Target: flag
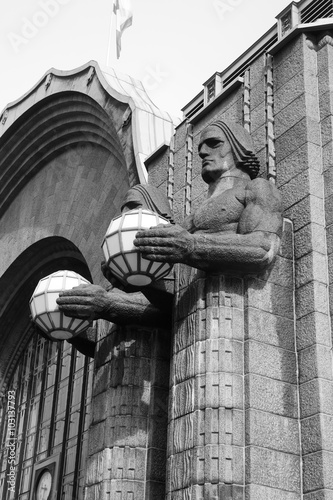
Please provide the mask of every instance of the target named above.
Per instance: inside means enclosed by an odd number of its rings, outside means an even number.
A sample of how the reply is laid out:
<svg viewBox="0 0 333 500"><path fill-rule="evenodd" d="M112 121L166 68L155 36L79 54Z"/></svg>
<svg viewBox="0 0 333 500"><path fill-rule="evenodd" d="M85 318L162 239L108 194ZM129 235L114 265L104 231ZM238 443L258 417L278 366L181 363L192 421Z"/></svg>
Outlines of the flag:
<svg viewBox="0 0 333 500"><path fill-rule="evenodd" d="M122 35L126 28L130 27L132 24L132 17L133 17L131 4L130 0L115 0L113 8L113 11L116 17L116 39L117 57L119 60L121 48L121 39Z"/></svg>

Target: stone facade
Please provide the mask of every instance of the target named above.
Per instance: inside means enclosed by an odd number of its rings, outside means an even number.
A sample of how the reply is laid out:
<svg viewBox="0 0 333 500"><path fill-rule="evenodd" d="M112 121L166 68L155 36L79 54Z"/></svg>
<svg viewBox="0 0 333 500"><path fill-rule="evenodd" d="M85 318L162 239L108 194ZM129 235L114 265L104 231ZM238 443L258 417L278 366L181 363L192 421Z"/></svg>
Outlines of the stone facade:
<svg viewBox="0 0 333 500"><path fill-rule="evenodd" d="M177 127L175 138L173 178L166 179L165 184L172 183L174 194L174 208L180 220L186 215L186 201L194 211L207 194L200 176L200 160L195 154L202 129L219 118L244 122L246 103L249 108L248 120L256 151L262 162L262 176L274 179L283 197L285 213L285 244L271 275L249 279L241 287L245 303L240 305L243 326L232 329L230 353L230 368L206 368L207 374L217 369L220 377L218 387L224 386L224 371L232 373L229 380L239 377L239 383L228 384L235 400L230 403L230 414L238 412L238 418L227 417L227 389L220 400L213 397L210 388L206 397L213 398L202 411L198 401L190 408L186 408L186 389L172 405L169 444L170 467L168 485L173 484L169 498L231 498L262 499L330 498L333 493L329 477L333 462L331 444L332 345L331 330L330 202L331 192L330 176L332 144L331 76L333 32L319 31L300 33L287 44L278 44L271 49L270 54L261 56L249 66L249 102L245 103L245 86L240 85L206 113L204 109ZM210 349L209 327L204 329L206 337L201 337L199 325L192 321L187 330L196 336L188 353L185 344L177 354L183 361L174 360L174 374L171 378L171 389L177 399L181 384L200 384L201 371L200 354ZM189 167L187 143L193 140L194 161ZM215 310L222 314L225 306L223 297L215 300ZM152 180L158 178L158 165L148 165ZM223 322L219 328L219 342L225 343L225 327ZM197 308L210 314L208 308L199 303L206 298L196 297ZM214 450L218 473L214 473L213 459L206 447ZM192 470L187 482L184 467ZM215 488L208 490L206 482L215 483ZM227 286L216 287L223 295ZM270 149L270 139L274 139L275 149ZM267 98L272 87L272 102ZM222 358L227 363L227 356L224 351ZM210 415L203 417L208 407ZM241 335L233 340L232 335Z"/></svg>
<svg viewBox="0 0 333 500"><path fill-rule="evenodd" d="M293 318L293 278L291 224L285 221L283 246L273 271L264 276L245 279L229 276L207 278L202 273L180 268L178 283L177 301L183 306L177 310L170 382L171 396L168 451L168 498L269 498L276 494L278 498L299 498L301 484L299 419L295 341ZM279 491L283 481L285 491Z"/></svg>

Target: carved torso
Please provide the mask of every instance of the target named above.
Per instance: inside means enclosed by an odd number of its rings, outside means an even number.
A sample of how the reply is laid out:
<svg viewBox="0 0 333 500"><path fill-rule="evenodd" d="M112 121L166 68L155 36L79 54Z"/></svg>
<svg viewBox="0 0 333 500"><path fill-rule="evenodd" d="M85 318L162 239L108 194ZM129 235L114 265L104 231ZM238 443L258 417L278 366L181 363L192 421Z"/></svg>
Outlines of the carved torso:
<svg viewBox="0 0 333 500"><path fill-rule="evenodd" d="M239 220L244 209L245 203L246 184L245 182L240 185L229 189L217 195L212 196L203 202L193 215L189 216L184 222L184 226L190 233L205 232L213 233L229 231L236 232Z"/></svg>

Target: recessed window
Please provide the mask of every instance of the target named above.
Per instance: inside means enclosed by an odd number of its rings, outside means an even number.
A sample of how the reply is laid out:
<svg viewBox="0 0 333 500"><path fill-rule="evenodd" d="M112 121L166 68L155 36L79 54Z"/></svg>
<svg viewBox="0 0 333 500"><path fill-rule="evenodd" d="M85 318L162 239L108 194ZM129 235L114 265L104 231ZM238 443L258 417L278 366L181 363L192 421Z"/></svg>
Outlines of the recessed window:
<svg viewBox="0 0 333 500"><path fill-rule="evenodd" d="M287 32L291 30L292 26L291 10L285 14L285 15L281 17L281 33L283 37Z"/></svg>
<svg viewBox="0 0 333 500"><path fill-rule="evenodd" d="M214 98L216 93L216 87L215 80L214 80L208 84L207 87L207 98L208 102Z"/></svg>

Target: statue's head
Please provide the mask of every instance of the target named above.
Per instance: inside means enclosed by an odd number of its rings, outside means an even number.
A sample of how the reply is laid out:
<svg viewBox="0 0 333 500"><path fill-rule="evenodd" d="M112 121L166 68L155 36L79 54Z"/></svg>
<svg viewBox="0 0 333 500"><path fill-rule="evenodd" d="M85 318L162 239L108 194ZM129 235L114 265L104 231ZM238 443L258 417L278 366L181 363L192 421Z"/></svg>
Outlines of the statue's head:
<svg viewBox="0 0 333 500"><path fill-rule="evenodd" d="M225 172L229 171L236 167L246 173L252 180L256 177L260 168L259 161L253 151L253 146L251 136L242 126L235 123L220 120L213 123L203 130L200 138L199 147L199 154L202 159L202 176L205 182L209 183L215 180Z"/></svg>
<svg viewBox="0 0 333 500"><path fill-rule="evenodd" d="M121 208L122 212L138 208L142 208L154 211L172 222L173 222L173 216L168 199L164 193L159 188L149 185L138 184L128 190L123 201Z"/></svg>

